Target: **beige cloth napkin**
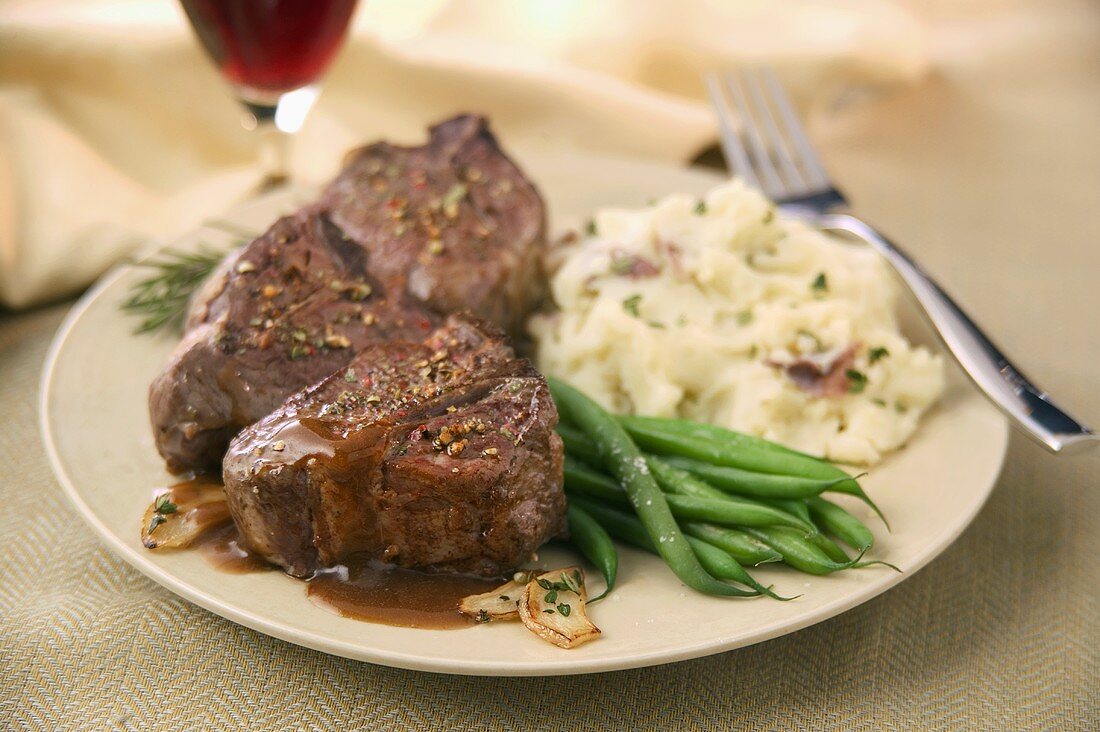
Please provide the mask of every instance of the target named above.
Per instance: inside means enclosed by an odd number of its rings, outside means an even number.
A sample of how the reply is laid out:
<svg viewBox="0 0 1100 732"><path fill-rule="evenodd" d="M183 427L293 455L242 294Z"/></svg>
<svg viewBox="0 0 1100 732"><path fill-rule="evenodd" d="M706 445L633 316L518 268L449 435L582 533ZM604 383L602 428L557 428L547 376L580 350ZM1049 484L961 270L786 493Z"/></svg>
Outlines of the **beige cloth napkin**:
<svg viewBox="0 0 1100 732"><path fill-rule="evenodd" d="M322 98L296 141L292 164L299 177L318 181L333 171L345 149L378 135L414 141L427 123L462 110L485 111L512 150L559 147L682 162L714 137L713 122L703 97L700 73L739 62L762 61L778 66L805 101L833 99L841 83L887 87L919 78L927 68L922 28L909 14L885 0L841 0L837 2L730 0L372 0L360 8L348 43L327 78ZM256 141L238 125L240 112L193 37L177 4L168 0L10 0L0 6L0 304L18 308L78 291L118 259L212 216L248 195L257 182Z"/></svg>

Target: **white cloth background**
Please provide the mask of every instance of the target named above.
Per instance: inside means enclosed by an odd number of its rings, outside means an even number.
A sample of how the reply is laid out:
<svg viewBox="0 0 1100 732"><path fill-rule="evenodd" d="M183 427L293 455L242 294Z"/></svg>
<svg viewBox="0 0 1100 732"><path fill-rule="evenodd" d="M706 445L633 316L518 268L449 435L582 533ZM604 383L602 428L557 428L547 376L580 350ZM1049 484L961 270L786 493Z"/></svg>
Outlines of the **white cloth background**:
<svg viewBox="0 0 1100 732"><path fill-rule="evenodd" d="M326 79L322 97L294 146L293 169L303 179L319 180L333 171L346 148L382 136L414 142L428 123L465 109L487 113L508 148L561 147L682 162L714 138L714 123L704 100L701 73L742 62L767 62L779 68L804 103L829 102L842 86L890 87L920 78L928 68L923 29L908 13L886 0L784 0L465 0L371 0L360 7L351 36ZM76 292L120 258L213 215L247 194L257 183L256 141L239 126L240 112L196 42L177 4L171 0L9 0L0 4L0 304L21 307Z"/></svg>

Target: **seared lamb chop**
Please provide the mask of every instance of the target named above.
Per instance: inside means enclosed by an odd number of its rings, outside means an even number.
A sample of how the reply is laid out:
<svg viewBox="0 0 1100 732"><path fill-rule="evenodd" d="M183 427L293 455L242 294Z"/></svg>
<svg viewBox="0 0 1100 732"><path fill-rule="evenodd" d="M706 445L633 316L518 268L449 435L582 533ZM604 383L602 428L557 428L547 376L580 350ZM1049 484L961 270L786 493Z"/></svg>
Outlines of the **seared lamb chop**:
<svg viewBox="0 0 1100 732"><path fill-rule="evenodd" d="M540 265L545 243L545 208L536 188L502 152L483 118L466 114L432 127L428 144L422 147L398 147L382 141L351 153L342 172L323 194L320 205L331 213L333 220L370 252L372 274L388 285L393 282L439 313L467 311L496 324L515 336L520 336L527 316L543 297L546 285Z"/></svg>
<svg viewBox="0 0 1100 732"><path fill-rule="evenodd" d="M151 388L150 407L156 444L173 471L217 466L232 435L276 408L289 395L341 367L365 345L394 338L418 339L440 322L436 314L469 310L516 332L545 287L538 264L542 252L545 214L539 194L500 150L482 118L465 115L435 126L425 147L401 148L381 142L356 152L320 202L281 222L228 261L197 296L188 319L188 332Z"/></svg>
<svg viewBox="0 0 1100 732"><path fill-rule="evenodd" d="M172 470L219 466L229 439L243 428L271 412L296 390L315 382L347 363L362 346L391 338L419 339L438 324L438 318L409 302L401 292L391 295L367 272L367 253L343 234L324 214L303 213L279 220L269 231L230 257L199 295L189 316L190 329L174 351L167 367L150 386L150 408L156 444Z"/></svg>
<svg viewBox="0 0 1100 732"><path fill-rule="evenodd" d="M525 359L517 359L499 331L464 316L451 316L445 325L421 342L394 342L367 347L345 367L318 384L293 395L279 410L240 433L232 442L224 462L225 486L234 520L250 548L295 576L307 576L354 553L364 553L400 566L439 571L495 575L519 565L543 542L564 530L565 499L562 490L562 444L554 430L558 418L544 379Z"/></svg>

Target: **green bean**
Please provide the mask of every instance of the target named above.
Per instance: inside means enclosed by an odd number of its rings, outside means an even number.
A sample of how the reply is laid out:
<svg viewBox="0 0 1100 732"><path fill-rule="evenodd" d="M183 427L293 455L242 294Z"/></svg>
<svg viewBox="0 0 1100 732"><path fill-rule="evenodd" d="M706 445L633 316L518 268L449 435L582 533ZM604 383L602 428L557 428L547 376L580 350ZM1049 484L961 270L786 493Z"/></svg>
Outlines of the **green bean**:
<svg viewBox="0 0 1100 732"><path fill-rule="evenodd" d="M589 465L596 466L602 466L602 461L597 450L590 440L576 427L559 422L556 428L558 435L562 438L566 454L576 458Z"/></svg>
<svg viewBox="0 0 1100 732"><path fill-rule="evenodd" d="M813 525L778 509L760 502L724 495L718 499L693 495L671 494L664 497L673 515L680 519L696 520L732 526L767 526L784 525L809 531L813 531ZM609 477L593 470L567 456L563 468L567 488L572 492L576 492L599 499L629 505L630 501L626 492Z"/></svg>
<svg viewBox="0 0 1100 732"><path fill-rule="evenodd" d="M799 517L812 527L815 532L817 530L809 511L806 501L802 499L773 499L766 502L778 509Z"/></svg>
<svg viewBox="0 0 1100 732"><path fill-rule="evenodd" d="M794 499L817 495L826 490L835 488L840 482L851 478L827 480L805 478L753 472L731 467L708 464L692 459L675 456L663 457L666 463L674 467L689 471L709 484L724 491L758 498L773 499Z"/></svg>
<svg viewBox="0 0 1100 732"><path fill-rule="evenodd" d="M740 563L749 566L756 566L761 564L781 561L783 556L762 542L736 529L715 526L699 522L686 522L681 524L681 528L684 533L707 542L724 550Z"/></svg>
<svg viewBox="0 0 1100 732"><path fill-rule="evenodd" d="M685 470L671 465L663 459L649 454L647 461L651 471L658 483L665 492L707 498L723 499L730 494L714 487Z"/></svg>
<svg viewBox="0 0 1100 732"><path fill-rule="evenodd" d="M622 511L581 498L571 498L571 502L580 505L613 536L649 552L658 553L656 546L646 529L638 519ZM731 596L749 597L771 592L758 584L731 557L715 547L699 542L706 548L698 549L694 540L684 537L701 565L710 572L720 574L737 575L737 578L727 577L753 588L751 593L724 585L734 592ZM724 555L729 562L725 562L717 555ZM740 572L732 568L730 564L736 565Z"/></svg>
<svg viewBox="0 0 1100 732"><path fill-rule="evenodd" d="M717 466L740 468L750 471L847 482L848 474L832 465L812 456L797 452L776 443L710 425L678 420L644 417L620 417L620 421L644 448L673 455L691 458ZM589 463L595 452L590 444L576 429L564 426L570 433L570 440L563 437L569 451ZM846 489L838 487L829 489L852 494L866 501L886 523L881 512L852 479L853 485L848 485ZM781 459L774 458L776 454L787 456ZM763 453L767 457L756 460Z"/></svg>
<svg viewBox="0 0 1100 732"><path fill-rule="evenodd" d="M873 547L874 537L870 530L857 518L840 506L820 497L813 497L806 501L815 523L825 531L835 536L848 545L860 551L865 551Z"/></svg>
<svg viewBox="0 0 1100 732"><path fill-rule="evenodd" d="M839 468L823 460L769 441L711 425L682 420L633 416L618 418L638 444L649 451L691 459L713 466L719 466L751 472L835 482L827 489L855 496L871 507L888 528L888 523L880 509L863 490L857 480Z"/></svg>
<svg viewBox="0 0 1100 732"><path fill-rule="evenodd" d="M599 569L605 580L605 588L602 594L588 600L589 603L596 602L609 594L614 587L617 575L618 555L611 538L595 519L580 507L571 503L567 508L567 516L571 543L595 566Z"/></svg>
<svg viewBox="0 0 1100 732"><path fill-rule="evenodd" d="M650 474L643 455L618 423L602 408L580 392L557 379L550 377L548 383L554 400L559 410L583 431L596 446L604 465L624 488L636 513L662 558L684 584L704 593L726 596L738 596L740 592L707 573L679 529L663 493Z"/></svg>
<svg viewBox="0 0 1100 732"><path fill-rule="evenodd" d="M628 432L643 449L662 454L680 455L716 465L721 465L759 472L829 480L849 476L840 469L820 459L764 439L705 424L685 420L630 416L618 418Z"/></svg>
<svg viewBox="0 0 1100 732"><path fill-rule="evenodd" d="M730 554L707 542L688 535L686 538L702 564L710 574L720 579L737 582L750 587L758 593L783 601L795 599L778 595L769 587L765 587L755 580Z"/></svg>
<svg viewBox="0 0 1100 732"><path fill-rule="evenodd" d="M841 547L828 537L823 534L813 520L807 503L808 499L779 499L767 502L779 509L796 516L805 521L811 526L813 530L805 537L812 543L820 549L831 559L838 562L846 562L850 559Z"/></svg>
<svg viewBox="0 0 1100 732"><path fill-rule="evenodd" d="M567 455L563 462L563 472L565 485L569 489L600 500L629 505L630 501L622 487L609 476L594 469Z"/></svg>
<svg viewBox="0 0 1100 732"><path fill-rule="evenodd" d="M835 541L819 531L805 537L832 560L836 562L843 563L847 562L851 559L841 547Z"/></svg>
<svg viewBox="0 0 1100 732"><path fill-rule="evenodd" d="M796 530L785 527L770 527L766 528L744 528L745 532L760 540L780 553L785 563L802 572L817 575L826 575L833 572L857 566L862 556L843 562L838 562L830 558L819 548Z"/></svg>
<svg viewBox="0 0 1100 732"><path fill-rule="evenodd" d="M700 538L706 540L723 548L740 561L749 565L754 565L781 560L781 556L761 542L741 532L731 529L722 529L697 523L688 523L681 528L704 527L693 534ZM605 500L620 504L628 504L625 493L611 478L592 469L567 456L564 465L565 480L571 494L580 493L597 500ZM702 491L694 495L708 497L715 495L724 500L728 495L696 480ZM721 544L714 540L719 531L724 537L726 543Z"/></svg>
<svg viewBox="0 0 1100 732"><path fill-rule="evenodd" d="M722 548L744 565L752 566L781 560L780 554L758 540L736 529L714 526L699 522L687 522L680 525L684 532ZM647 456L647 462L662 489L669 493L706 498L722 499L728 495L681 469L673 467L656 456Z"/></svg>
<svg viewBox="0 0 1100 732"><path fill-rule="evenodd" d="M812 531L812 525L807 524L800 519L777 509L751 501L741 501L731 496L724 499L714 499L683 495L672 494L665 497L674 515L679 519L703 521L730 526L787 526L806 531Z"/></svg>
<svg viewBox="0 0 1100 732"><path fill-rule="evenodd" d="M740 562L749 565L781 560L781 555L757 540L737 530L694 522L681 524L681 528L687 533L724 549ZM654 456L648 456L647 461L655 478L664 490L671 493L704 498L721 498L729 495L695 477L687 471L677 468ZM812 531L813 524L803 502L791 499L786 501L771 501L778 509L794 508L786 511L802 518Z"/></svg>
<svg viewBox="0 0 1100 732"><path fill-rule="evenodd" d="M574 495L569 498L570 504L580 506L613 537L636 547L655 553L657 553L648 532L639 520L622 509L609 506L598 502L588 497Z"/></svg>
<svg viewBox="0 0 1100 732"><path fill-rule="evenodd" d="M663 459L671 465L687 470L714 486L735 493L761 498L806 498L828 491L839 492L855 496L872 508L884 523L889 526L882 512L864 491L856 479L844 473L845 477L829 480L753 472L737 468L704 463L694 459L677 456L668 456Z"/></svg>

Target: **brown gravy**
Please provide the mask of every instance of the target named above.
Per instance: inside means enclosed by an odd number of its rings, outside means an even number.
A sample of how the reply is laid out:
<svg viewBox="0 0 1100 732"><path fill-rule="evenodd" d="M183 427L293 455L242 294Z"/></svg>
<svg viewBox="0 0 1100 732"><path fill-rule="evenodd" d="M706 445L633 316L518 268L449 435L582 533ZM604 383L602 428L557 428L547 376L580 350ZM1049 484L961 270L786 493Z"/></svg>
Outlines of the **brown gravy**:
<svg viewBox="0 0 1100 732"><path fill-rule="evenodd" d="M352 557L346 564L321 571L304 583L307 596L314 605L342 616L370 622L413 628L452 629L468 627L473 621L458 612L458 604L465 596L487 592L505 583L505 579L435 574L397 568L366 557ZM212 525L189 548L199 552L212 567L220 571L236 574L279 569L247 549L223 502L214 501L191 510L209 513ZM170 491L171 500L182 505L197 500L201 492L219 484L216 477L200 476L171 486ZM226 519L213 515L223 511Z"/></svg>
<svg viewBox="0 0 1100 732"><path fill-rule="evenodd" d="M465 576L430 574L392 567L377 561L364 559L349 562L347 566L339 566L319 573L308 582L307 594L313 604L343 616L383 624L415 628L448 629L467 627L474 622L457 611L458 604L465 596L487 592L505 582L501 578L488 579Z"/></svg>
<svg viewBox="0 0 1100 732"><path fill-rule="evenodd" d="M260 571L269 571L277 568L251 552L244 546L235 524L230 520L227 524L206 533L193 546L212 567L224 572L238 574Z"/></svg>
<svg viewBox="0 0 1100 732"><path fill-rule="evenodd" d="M168 487L167 492L173 502L182 505L201 502L207 492L224 488L220 477L200 473L192 478L174 484ZM158 492L164 491L161 488Z"/></svg>

